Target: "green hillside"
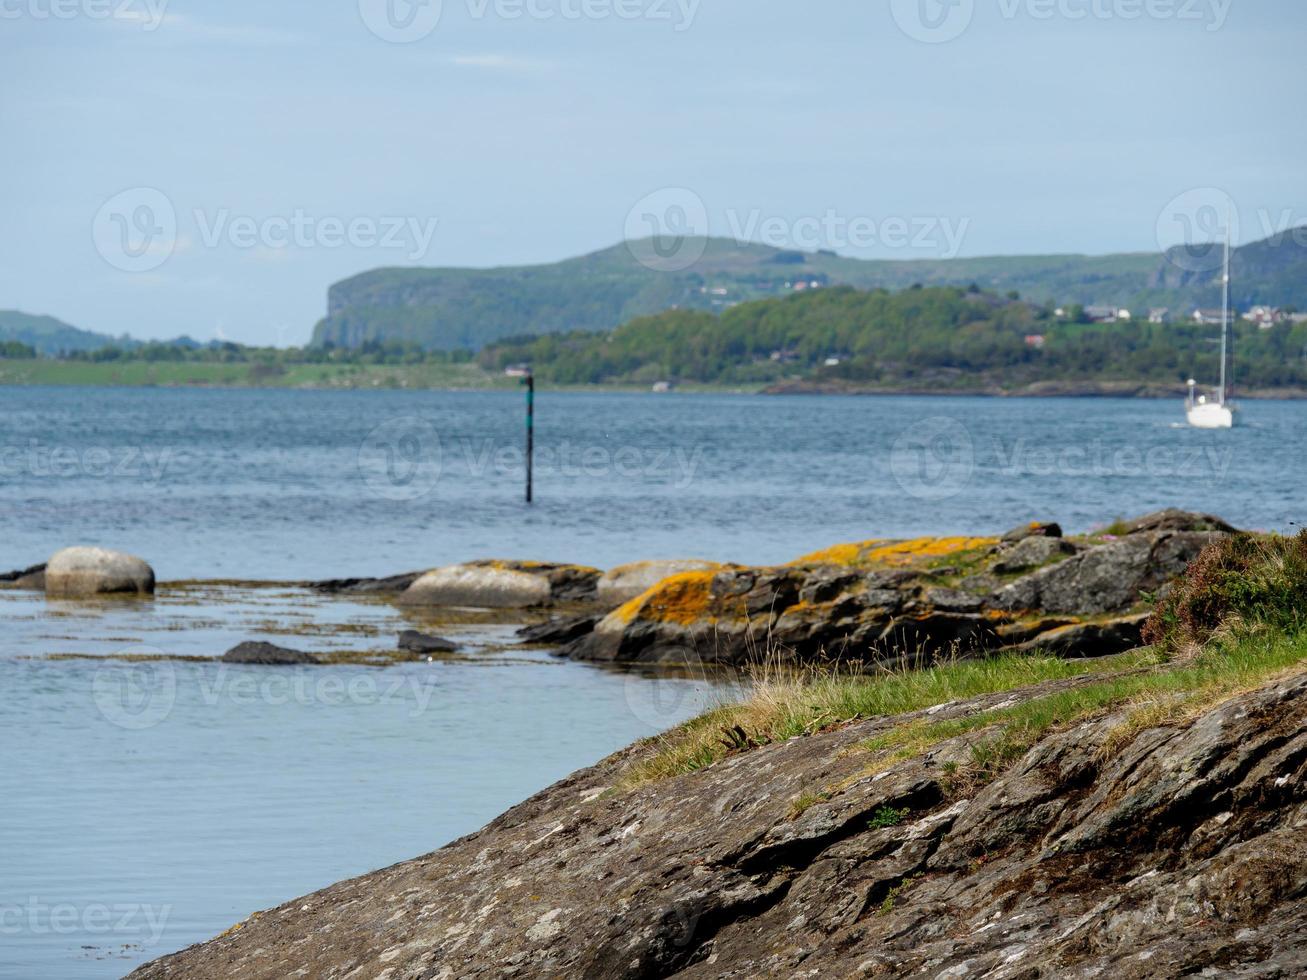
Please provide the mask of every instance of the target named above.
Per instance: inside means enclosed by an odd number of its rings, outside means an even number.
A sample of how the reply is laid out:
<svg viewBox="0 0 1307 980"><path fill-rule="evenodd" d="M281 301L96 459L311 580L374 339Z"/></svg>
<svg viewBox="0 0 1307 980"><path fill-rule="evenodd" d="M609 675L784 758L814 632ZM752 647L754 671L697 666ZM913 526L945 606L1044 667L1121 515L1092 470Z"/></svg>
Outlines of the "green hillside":
<svg viewBox="0 0 1307 980"><path fill-rule="evenodd" d="M0 310L0 342L16 342L30 346L43 355L54 355L62 352L95 350L120 343L110 336L79 329L50 316L38 316L11 310Z"/></svg>
<svg viewBox="0 0 1307 980"><path fill-rule="evenodd" d="M1073 322L1055 316L1048 307L959 287L912 288L896 293L838 287L738 305L717 316L700 311L670 311L633 321L611 332L563 334L506 342L486 348L478 359L490 372L518 362L529 362L538 378L554 384L649 383L659 381L734 384L806 383L807 389L908 389L942 391L1016 391L1035 384L1067 383L1091 389L1094 384L1132 382L1175 388L1191 376L1215 379L1219 365L1210 327L1186 322L1151 324L1144 318L1109 324ZM1307 386L1307 323L1281 324L1267 331L1241 321L1235 328L1238 379L1244 387L1287 389Z"/></svg>
<svg viewBox="0 0 1307 980"><path fill-rule="evenodd" d="M1034 302L1105 304L1141 309L1164 306L1182 310L1219 305L1219 277L1215 271L1190 272L1185 269L1212 263L1148 253L1095 256L1063 255L872 261L847 258L828 252L807 253L710 238L700 259L685 271L656 271L637 261L633 252L648 248L642 243L624 244L578 258L547 265L485 269L377 269L336 284L329 291L328 316L315 327L313 344L353 348L371 340L412 342L429 349L479 348L498 339L532 334L608 330L631 319L675 308L720 312L738 303L794 293L796 282L901 290L915 284L964 286L974 283L996 292L1016 291ZM1241 309L1253 304L1307 306L1307 229L1238 249L1234 258L1235 304Z"/></svg>

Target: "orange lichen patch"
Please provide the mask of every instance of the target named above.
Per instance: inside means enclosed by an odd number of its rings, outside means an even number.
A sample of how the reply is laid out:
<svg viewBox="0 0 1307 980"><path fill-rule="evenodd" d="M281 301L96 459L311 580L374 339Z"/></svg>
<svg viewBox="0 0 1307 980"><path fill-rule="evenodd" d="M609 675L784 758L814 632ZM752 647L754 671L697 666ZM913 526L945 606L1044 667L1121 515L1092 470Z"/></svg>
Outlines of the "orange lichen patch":
<svg viewBox="0 0 1307 980"><path fill-rule="evenodd" d="M713 621L711 588L716 572L707 570L685 572L666 578L645 592L620 606L611 616L628 624L637 618L688 625L704 621Z"/></svg>
<svg viewBox="0 0 1307 980"><path fill-rule="evenodd" d="M871 550L862 556L861 563L886 565L894 567L904 567L921 563L925 560L989 548L998 543L996 537L925 537L888 544Z"/></svg>
<svg viewBox="0 0 1307 980"><path fill-rule="evenodd" d="M866 541L838 544L801 557L789 563L790 567L815 564L855 565L860 563L865 552L884 544L884 539L871 539Z"/></svg>
<svg viewBox="0 0 1307 980"><path fill-rule="evenodd" d="M908 540L873 539L865 541L839 544L804 556L791 562L791 566L830 564L846 566L876 566L905 567L928 563L932 559L941 558L966 552L987 549L999 542L995 537L924 537Z"/></svg>

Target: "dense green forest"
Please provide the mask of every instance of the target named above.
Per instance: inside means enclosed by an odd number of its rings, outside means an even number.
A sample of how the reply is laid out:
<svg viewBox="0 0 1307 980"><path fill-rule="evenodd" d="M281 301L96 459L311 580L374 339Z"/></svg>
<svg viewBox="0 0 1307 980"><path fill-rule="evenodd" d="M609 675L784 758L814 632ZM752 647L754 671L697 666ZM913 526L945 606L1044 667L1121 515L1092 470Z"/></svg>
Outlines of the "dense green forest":
<svg viewBox="0 0 1307 980"><path fill-rule="evenodd" d="M1041 381L1144 381L1176 385L1192 375L1207 383L1215 379L1218 365L1215 328L1185 321L1153 325L1143 318L1108 324L1077 323L1074 313L1059 319L1051 308L971 288L914 287L899 293L838 287L738 305L718 315L692 310L670 311L634 320L611 332L580 332L510 340L485 349L478 359L488 371L528 362L538 377L557 384L641 382L766 383L795 378L862 386L982 389L989 387L1014 388ZM1249 387L1307 386L1307 324L1282 324L1266 331L1239 320L1235 328L1238 381Z"/></svg>

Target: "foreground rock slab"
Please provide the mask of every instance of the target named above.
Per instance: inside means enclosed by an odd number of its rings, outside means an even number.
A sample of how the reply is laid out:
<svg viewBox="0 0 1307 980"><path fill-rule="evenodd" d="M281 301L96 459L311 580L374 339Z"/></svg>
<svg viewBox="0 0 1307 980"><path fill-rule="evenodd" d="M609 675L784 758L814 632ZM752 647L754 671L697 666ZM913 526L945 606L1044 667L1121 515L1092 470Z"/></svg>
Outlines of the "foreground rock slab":
<svg viewBox="0 0 1307 980"><path fill-rule="evenodd" d="M564 780L438 852L327 888L245 920L222 936L139 968L133 978L530 978L977 977L1012 978L1299 977L1307 972L1307 680L1298 674L1209 708L1192 723L1146 729L1121 745L1111 740L1125 716L1106 715L1044 739L994 781L976 787L953 781L952 769L983 731L958 736L888 768L869 767L866 740L920 716L881 718L735 755L703 770L630 789L614 787L630 763L651 748L639 745ZM1008 703L1010 692L931 709L932 721ZM1053 693L1061 680L1023 692Z"/></svg>
<svg viewBox="0 0 1307 980"><path fill-rule="evenodd" d="M46 565L44 572L44 587L48 595L69 597L111 594L130 594L146 595L154 593L155 577L153 569L143 560L135 556L96 547L71 547L57 552Z"/></svg>

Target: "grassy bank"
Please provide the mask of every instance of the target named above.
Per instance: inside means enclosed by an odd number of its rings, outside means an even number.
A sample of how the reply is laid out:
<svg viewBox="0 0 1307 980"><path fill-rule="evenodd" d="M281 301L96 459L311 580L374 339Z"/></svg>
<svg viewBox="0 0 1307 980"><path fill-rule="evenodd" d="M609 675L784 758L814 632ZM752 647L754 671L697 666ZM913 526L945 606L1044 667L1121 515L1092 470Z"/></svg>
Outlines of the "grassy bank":
<svg viewBox="0 0 1307 980"><path fill-rule="evenodd" d="M1307 534L1295 538L1235 536L1207 549L1155 610L1146 632L1152 646L1113 657L1074 661L1010 655L879 674L830 673L764 676L742 703L724 705L660 737L655 751L639 760L627 774L627 786L697 770L738 752L860 720L918 712L935 705L1057 681L1075 682L1012 704L945 721L913 720L864 743L870 773L926 751L949 738L972 732L986 733L972 748L968 778L987 778L1018 757L1048 733L1110 711L1125 713L1116 737L1124 741L1143 727L1177 722L1277 676L1307 669Z"/></svg>
<svg viewBox="0 0 1307 980"><path fill-rule="evenodd" d="M483 389L515 387L515 379L490 374L475 364L426 363L411 365L312 363L277 365L243 363L125 360L99 362L44 359L0 360L0 385L41 385L157 387L245 387L362 389L374 388L413 389Z"/></svg>

